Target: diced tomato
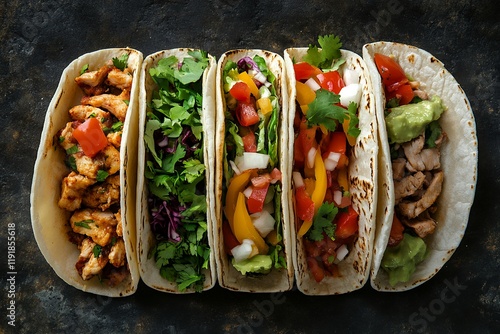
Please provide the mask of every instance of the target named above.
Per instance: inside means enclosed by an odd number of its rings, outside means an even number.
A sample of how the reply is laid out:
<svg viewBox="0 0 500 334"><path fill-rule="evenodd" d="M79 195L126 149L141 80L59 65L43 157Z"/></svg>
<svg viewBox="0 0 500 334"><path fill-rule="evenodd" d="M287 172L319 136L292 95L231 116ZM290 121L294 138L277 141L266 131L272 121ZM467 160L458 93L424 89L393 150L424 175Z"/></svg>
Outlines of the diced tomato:
<svg viewBox="0 0 500 334"><path fill-rule="evenodd" d="M249 87L246 83L242 82L236 82L231 88L229 92L231 96L232 96L237 100L244 103L250 103L250 96L251 92Z"/></svg>
<svg viewBox="0 0 500 334"><path fill-rule="evenodd" d="M314 214L314 203L309 195L307 194L305 186L295 188L295 199L296 203L297 215L301 220L308 221L312 221Z"/></svg>
<svg viewBox="0 0 500 334"><path fill-rule="evenodd" d="M401 66L392 58L385 55L379 53L375 53L374 58L377 67L380 74L382 78L382 82L386 88L387 87L393 85L393 84L408 81L404 72Z"/></svg>
<svg viewBox="0 0 500 334"><path fill-rule="evenodd" d="M402 224L398 218L396 214L393 215L393 220L391 228L390 235L388 243L388 246L397 246L403 239L404 226Z"/></svg>
<svg viewBox="0 0 500 334"><path fill-rule="evenodd" d="M107 138L102 129L99 120L93 117L88 119L83 123L78 126L73 132L73 137L77 140L83 151L85 155L91 158L95 156L98 152L105 148L108 144Z"/></svg>
<svg viewBox="0 0 500 334"><path fill-rule="evenodd" d="M340 153L344 154L346 151L346 136L344 132L342 131L336 131L330 133L329 141L328 145L327 152L331 152Z"/></svg>
<svg viewBox="0 0 500 334"><path fill-rule="evenodd" d="M322 71L318 68L306 62L301 62L293 65L294 67L295 76L296 80L306 80L318 74L322 73Z"/></svg>
<svg viewBox="0 0 500 334"><path fill-rule="evenodd" d="M305 159L304 153L302 151L302 144L297 138L294 142L294 162L296 166L296 167L300 168L303 166Z"/></svg>
<svg viewBox="0 0 500 334"><path fill-rule="evenodd" d="M262 211L269 186L269 182L265 186L261 188L253 187L252 193L251 194L247 201L247 205L248 211L250 214Z"/></svg>
<svg viewBox="0 0 500 334"><path fill-rule="evenodd" d="M337 238L345 239L353 235L357 232L358 228L358 213L353 209L352 205L348 207L348 212L340 212L337 216L335 220L337 225L335 234Z"/></svg>
<svg viewBox="0 0 500 334"><path fill-rule="evenodd" d="M322 267L321 267L316 259L312 257L308 257L307 259L307 263L310 270L314 278L318 283L322 281L325 275L325 273Z"/></svg>
<svg viewBox="0 0 500 334"><path fill-rule="evenodd" d="M245 126L250 126L255 124L259 122L260 118L257 112L253 103L249 103L239 102L236 109L236 115L240 125Z"/></svg>
<svg viewBox="0 0 500 334"><path fill-rule="evenodd" d="M282 174L280 170L276 168L274 168L270 174L270 175L273 181L274 180L281 181L282 178Z"/></svg>
<svg viewBox="0 0 500 334"><path fill-rule="evenodd" d="M240 244L234 235L227 221L223 221L222 226L223 235L224 241L224 245L225 251L228 255L232 255L231 253L231 249L232 249Z"/></svg>
<svg viewBox="0 0 500 334"><path fill-rule="evenodd" d="M300 143L302 151L305 157L309 151L313 146L315 147L317 146L316 139L316 134L317 126L313 126L315 127L307 128L302 128L299 133L297 139Z"/></svg>
<svg viewBox="0 0 500 334"><path fill-rule="evenodd" d="M343 81L343 80L338 71L332 71L328 72L319 74L316 76L322 88L331 92L333 92L338 95L340 91L345 85Z"/></svg>
<svg viewBox="0 0 500 334"><path fill-rule="evenodd" d="M256 138L254 132L250 130L248 130L242 137L243 144L244 146L244 151L247 152L257 152Z"/></svg>
<svg viewBox="0 0 500 334"><path fill-rule="evenodd" d="M406 84L399 86L397 90L390 92L387 93L387 98L386 96L387 101L388 101L393 98L398 98L399 100L399 105L405 105L411 102L414 97L413 89L411 87L407 82Z"/></svg>

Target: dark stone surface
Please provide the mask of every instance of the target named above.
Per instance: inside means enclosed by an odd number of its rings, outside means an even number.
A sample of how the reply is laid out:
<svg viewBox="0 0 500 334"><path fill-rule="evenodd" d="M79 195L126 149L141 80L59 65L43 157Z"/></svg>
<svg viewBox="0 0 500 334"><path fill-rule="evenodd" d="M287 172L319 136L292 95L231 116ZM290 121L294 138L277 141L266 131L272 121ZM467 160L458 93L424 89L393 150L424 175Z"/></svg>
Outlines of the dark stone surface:
<svg viewBox="0 0 500 334"><path fill-rule="evenodd" d="M0 5L0 134L0 212L2 315L0 331L25 333L72 332L202 333L229 332L288 333L325 332L500 332L500 226L499 222L500 162L500 11L495 1L420 1L417 5L394 1L246 1L240 0L192 1L28 1L4 1ZM29 197L34 163L46 110L64 67L81 54L103 48L129 46L141 50L145 56L159 50L177 47L196 47L205 49L216 56L231 48L263 48L280 53L285 47L304 46L315 41L318 34L339 33L346 48L360 53L363 43L380 40L397 41L418 46L431 52L445 64L467 93L476 117L480 156L476 197L464 239L452 258L432 280L412 291L396 294L375 292L368 285L359 291L342 296L307 297L295 291L277 295L232 293L217 287L203 294L177 296L157 292L141 284L135 295L121 299L103 298L81 292L67 285L55 275L39 251L31 230ZM15 329L7 325L8 306L7 241L9 223L15 225L16 240ZM454 293L448 285L461 285Z"/></svg>

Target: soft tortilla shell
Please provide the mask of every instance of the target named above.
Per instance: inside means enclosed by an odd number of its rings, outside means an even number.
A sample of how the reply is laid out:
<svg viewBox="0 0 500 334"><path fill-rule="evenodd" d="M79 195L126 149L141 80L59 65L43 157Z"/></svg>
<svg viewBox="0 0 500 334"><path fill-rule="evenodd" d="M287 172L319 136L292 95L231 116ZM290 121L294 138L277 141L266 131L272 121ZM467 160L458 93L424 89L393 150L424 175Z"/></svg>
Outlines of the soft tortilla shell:
<svg viewBox="0 0 500 334"><path fill-rule="evenodd" d="M137 231L138 237L137 242L139 266L141 277L145 284L157 290L170 293L189 293L196 292L192 289L180 292L176 284L169 281L161 276L159 270L156 266L154 258L148 258L148 254L156 242L155 237L150 227L150 215L148 205L148 193L147 184L144 175L147 157L144 136L148 106L151 101L153 92L159 89L149 74L149 69L155 67L160 59L175 56L179 59L189 57L188 52L194 49L181 48L177 49L159 51L146 57L142 66L141 79L139 118L138 180L137 185ZM207 234L211 251L208 269L203 270L205 277L203 290L207 290L213 287L216 281L216 273L212 239L212 228L215 215L213 187L214 181L214 174L213 169L215 157L213 140L215 123L214 100L215 90L214 86L216 62L214 58L209 55L209 64L203 75L202 81L203 93L202 117L203 131L206 184L207 214Z"/></svg>
<svg viewBox="0 0 500 334"><path fill-rule="evenodd" d="M290 219L293 223L291 230L291 239L293 247L294 266L298 289L306 295L330 295L347 293L359 289L365 285L368 279L371 260L374 235L374 223L377 200L376 194L377 156L378 149L376 136L377 128L370 77L366 65L361 57L354 53L346 50L342 50L342 55L346 60L345 68L353 69L358 73L363 90L361 101L358 108L359 126L361 133L358 137L349 161L349 180L353 206L359 214L359 235L348 255L339 265L340 277L326 276L320 283L316 282L310 273L308 266L302 238L297 237L295 219L295 210L290 210ZM293 124L296 106L296 83L293 65L293 61L300 62L306 53L308 48L290 48L285 51L285 58L289 96L289 141L288 145L290 173L292 168L294 135ZM293 208L292 201L289 206Z"/></svg>
<svg viewBox="0 0 500 334"><path fill-rule="evenodd" d="M411 289L432 278L450 258L460 243L465 232L475 192L478 153L476 132L474 116L466 95L454 78L444 67L442 63L429 53L413 46L389 42L377 42L364 45L363 56L369 68L374 86L377 117L379 129L380 150L379 154L380 178L379 204L373 262L371 272L371 284L374 289L381 291L403 291ZM409 281L405 283L399 283L393 287L389 284L388 275L380 266L390 233L394 211L394 188L388 140L384 117L385 97L379 73L374 62L374 53L394 56L407 75L420 82L423 90L431 96L439 95L447 109L440 118L440 123L448 138L442 147L441 166L445 174L442 192L437 202L438 210L434 216L438 223L435 232L426 238L429 256L419 265ZM459 167L455 166L459 162Z"/></svg>
<svg viewBox="0 0 500 334"><path fill-rule="evenodd" d="M289 211L290 183L290 174L288 170L286 152L286 146L288 135L287 130L287 94L284 71L284 63L282 57L278 54L262 50L232 50L223 54L218 63L216 82L217 119L216 134L216 203L217 223L214 229L214 237L219 284L224 288L235 291L250 292L280 292L292 289L293 283L293 272L289 234L290 230L288 211ZM265 59L270 71L275 75L278 98L281 109L279 133L280 142L279 147L280 164L279 168L282 173L282 218L284 251L286 258L287 268L279 270L273 269L269 274L258 277L252 277L244 276L234 268L225 252L222 230L223 217L222 204L223 163L224 157L225 120L224 113L226 109L223 87L223 69L228 60L236 62L245 56L253 57L259 55Z"/></svg>
<svg viewBox="0 0 500 334"><path fill-rule="evenodd" d="M97 51L83 55L68 65L63 72L57 89L49 105L46 115L35 165L31 193L31 212L32 226L36 241L46 260L60 278L69 284L83 291L110 297L126 296L132 294L136 291L139 280L135 243L135 192L137 139L138 108L138 95L140 68L143 57L141 52L128 48L116 48ZM83 65L88 64L90 69L97 69L114 57L118 57L125 53L129 54L128 65L134 73L128 110L123 130L120 154L120 204L127 258L130 274L120 285L113 287L99 281L98 276L85 282L74 268L80 253L77 247L67 239L68 225L70 213L58 206L62 180L69 172L64 162L65 154L58 146L55 135L70 119L68 111L73 106L78 105L83 94L74 80L79 75Z"/></svg>

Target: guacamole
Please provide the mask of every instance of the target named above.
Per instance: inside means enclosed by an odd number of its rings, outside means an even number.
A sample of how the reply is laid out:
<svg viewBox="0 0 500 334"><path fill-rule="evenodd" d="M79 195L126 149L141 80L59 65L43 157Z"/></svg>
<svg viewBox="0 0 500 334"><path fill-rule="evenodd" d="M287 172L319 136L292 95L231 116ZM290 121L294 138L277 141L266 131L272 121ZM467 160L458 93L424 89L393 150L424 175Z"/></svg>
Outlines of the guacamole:
<svg viewBox="0 0 500 334"><path fill-rule="evenodd" d="M412 140L421 134L429 123L438 119L444 111L446 107L442 104L442 100L438 96L434 96L431 100L424 100L417 103L410 104L392 108L391 107L390 112L385 118L388 136L390 143L403 143Z"/></svg>
<svg viewBox="0 0 500 334"><path fill-rule="evenodd" d="M412 236L406 233L404 233L402 241L396 246L386 248L381 264L382 268L388 273L391 286L395 285L399 282L407 282L414 271L417 265L425 259L427 247L422 238Z"/></svg>
<svg viewBox="0 0 500 334"><path fill-rule="evenodd" d="M247 273L254 273L263 274L268 273L271 269L273 263L271 257L268 255L256 255L249 259L242 261L236 262L233 257L232 262L235 269L236 269L244 275Z"/></svg>

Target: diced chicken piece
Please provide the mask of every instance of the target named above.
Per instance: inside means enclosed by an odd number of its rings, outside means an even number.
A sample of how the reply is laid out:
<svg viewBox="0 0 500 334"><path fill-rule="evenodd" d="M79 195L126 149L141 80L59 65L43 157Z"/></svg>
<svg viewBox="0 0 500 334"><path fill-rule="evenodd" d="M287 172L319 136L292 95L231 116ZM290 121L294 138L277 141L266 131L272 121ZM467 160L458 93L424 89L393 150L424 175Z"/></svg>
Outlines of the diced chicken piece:
<svg viewBox="0 0 500 334"><path fill-rule="evenodd" d="M58 203L59 207L60 207L69 211L74 211L80 208L82 201L82 196L86 189L95 183L95 180L87 177L83 175L78 174L72 171L69 175L64 178L62 184L61 196Z"/></svg>
<svg viewBox="0 0 500 334"><path fill-rule="evenodd" d="M116 68L113 68L108 74L106 83L110 85L116 87L120 89L130 89L132 82L132 75L131 75Z"/></svg>
<svg viewBox="0 0 500 334"><path fill-rule="evenodd" d="M399 158L392 161L393 180L399 180L403 178L405 173L405 169L406 161L404 158Z"/></svg>
<svg viewBox="0 0 500 334"><path fill-rule="evenodd" d="M110 112L121 121L124 122L126 115L128 104L124 101L128 101L130 98L130 92L124 89L120 95L107 94L103 94L94 96L84 96L81 100L81 104L94 106L95 107L106 109Z"/></svg>
<svg viewBox="0 0 500 334"><path fill-rule="evenodd" d="M116 214L115 212L115 218L117 221L116 229L116 233L119 237L123 237L123 229L121 215L121 210L120 208Z"/></svg>
<svg viewBox="0 0 500 334"><path fill-rule="evenodd" d="M74 140L73 133L74 129L81 123L78 122L68 122L64 128L60 131L58 141L61 147L65 150L67 150L71 148L76 145L77 145L77 142L75 138Z"/></svg>
<svg viewBox="0 0 500 334"><path fill-rule="evenodd" d="M81 87L82 86L86 86L95 87L103 83L107 76L110 71L113 68L107 65L103 65L99 70L95 71L88 71L75 78L75 82Z"/></svg>
<svg viewBox="0 0 500 334"><path fill-rule="evenodd" d="M113 246L112 246L108 256L109 260L109 261L113 266L118 267L122 266L125 264L126 254L125 246L124 242L122 238L119 238Z"/></svg>
<svg viewBox="0 0 500 334"><path fill-rule="evenodd" d="M432 170L440 168L440 151L436 148L427 149L423 149L424 144L425 140L423 134L415 139L409 142L402 145L408 162L405 167L411 172L430 170Z"/></svg>
<svg viewBox="0 0 500 334"><path fill-rule="evenodd" d="M81 152L74 154L76 167L78 172L83 175L87 176L89 178L96 179L98 171L104 168L104 161L98 158L99 154L93 159L87 156Z"/></svg>
<svg viewBox="0 0 500 334"><path fill-rule="evenodd" d="M96 184L86 190L83 196L83 203L86 207L93 208L97 209L98 208L103 211L108 209L112 205L118 203L120 198L120 175L113 175L106 178L105 182Z"/></svg>
<svg viewBox="0 0 500 334"><path fill-rule="evenodd" d="M91 117L97 118L102 124L110 118L110 114L102 109L90 106L84 105L77 105L69 110L70 117L74 120L78 121L83 122Z"/></svg>
<svg viewBox="0 0 500 334"><path fill-rule="evenodd" d="M107 138L108 142L114 146L115 148L119 149L121 145L122 133L122 131L117 131L119 132L112 132L107 134Z"/></svg>
<svg viewBox="0 0 500 334"><path fill-rule="evenodd" d="M420 171L412 175L407 176L399 181L394 181L395 202L396 204L400 202L403 198L413 195L416 191L422 187L425 180L425 175Z"/></svg>
<svg viewBox="0 0 500 334"><path fill-rule="evenodd" d="M437 225L436 221L430 217L430 216L427 210L419 216L413 219L402 219L402 223L409 227L413 229L420 238L424 238L428 235L433 233Z"/></svg>
<svg viewBox="0 0 500 334"><path fill-rule="evenodd" d="M101 246L105 246L110 242L111 238L114 233L117 222L112 212L110 211L102 211L89 209L77 210L71 217L69 221L74 232L86 235L92 238L94 242Z"/></svg>
<svg viewBox="0 0 500 334"><path fill-rule="evenodd" d="M106 170L109 174L110 175L114 174L120 170L120 153L114 146L110 145L109 145L98 154L104 156L104 165L106 169Z"/></svg>
<svg viewBox="0 0 500 334"><path fill-rule="evenodd" d="M90 258L84 266L82 270L82 274L81 275L84 280L87 280L100 273L104 268L108 262L108 258L104 256L100 256L96 258L92 252L92 254Z"/></svg>
<svg viewBox="0 0 500 334"><path fill-rule="evenodd" d="M444 175L442 171L440 171L435 173L432 181L421 198L417 201L413 202L403 201L398 204L398 208L402 214L408 218L414 218L418 216L427 209L432 206L438 197L441 192Z"/></svg>

